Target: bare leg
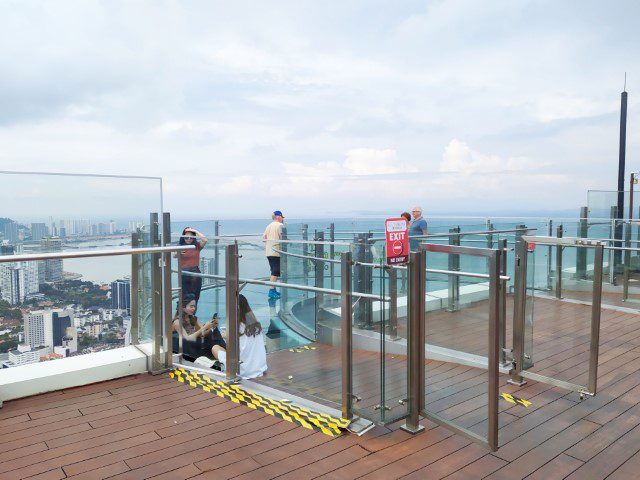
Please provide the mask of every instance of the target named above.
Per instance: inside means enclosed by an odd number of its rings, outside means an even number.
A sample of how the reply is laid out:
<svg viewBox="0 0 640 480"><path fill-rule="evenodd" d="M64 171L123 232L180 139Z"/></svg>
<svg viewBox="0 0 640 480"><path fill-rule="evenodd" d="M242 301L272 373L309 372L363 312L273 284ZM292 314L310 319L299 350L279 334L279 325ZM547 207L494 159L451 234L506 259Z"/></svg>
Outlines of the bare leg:
<svg viewBox="0 0 640 480"><path fill-rule="evenodd" d="M215 359L218 360L219 360L218 352L223 351L221 352L226 352L226 350L222 347L219 345L214 345L212 348L212 353Z"/></svg>

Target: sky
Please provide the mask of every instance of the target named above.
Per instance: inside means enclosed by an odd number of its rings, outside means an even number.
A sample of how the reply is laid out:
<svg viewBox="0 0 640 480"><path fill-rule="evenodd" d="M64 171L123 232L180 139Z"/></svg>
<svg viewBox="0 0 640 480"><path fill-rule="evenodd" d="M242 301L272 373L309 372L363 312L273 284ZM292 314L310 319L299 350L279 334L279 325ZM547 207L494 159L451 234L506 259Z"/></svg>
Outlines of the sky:
<svg viewBox="0 0 640 480"><path fill-rule="evenodd" d="M145 1L58 1L0 0L0 161L3 170L162 177L164 209L181 218L267 218L275 208L297 218L399 213L419 203L427 214L520 214L576 210L587 203L587 190L615 190L617 179L620 95L626 71L629 100L627 172L640 170L640 35L637 28L640 6L636 1L459 0L421 1ZM137 203L136 183L111 179L114 195L126 199L121 208ZM70 182L68 199L52 198L47 203L50 210L78 199ZM18 177L4 175L0 182L13 183ZM28 177L21 177L26 189L32 188ZM147 195L158 195L152 185Z"/></svg>

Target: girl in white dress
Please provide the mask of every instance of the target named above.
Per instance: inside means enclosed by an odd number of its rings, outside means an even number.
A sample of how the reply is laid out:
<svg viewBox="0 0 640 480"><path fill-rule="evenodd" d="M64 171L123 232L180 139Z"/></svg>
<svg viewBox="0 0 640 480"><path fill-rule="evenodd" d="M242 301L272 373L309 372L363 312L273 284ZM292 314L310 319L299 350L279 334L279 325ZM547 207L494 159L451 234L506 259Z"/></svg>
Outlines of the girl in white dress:
<svg viewBox="0 0 640 480"><path fill-rule="evenodd" d="M258 377L264 374L267 370L265 340L262 331L262 327L251 309L245 296L240 293L238 300L239 342L240 378L247 379ZM217 344L212 347L212 352L214 356L221 364L222 371L224 371L226 366L226 350Z"/></svg>

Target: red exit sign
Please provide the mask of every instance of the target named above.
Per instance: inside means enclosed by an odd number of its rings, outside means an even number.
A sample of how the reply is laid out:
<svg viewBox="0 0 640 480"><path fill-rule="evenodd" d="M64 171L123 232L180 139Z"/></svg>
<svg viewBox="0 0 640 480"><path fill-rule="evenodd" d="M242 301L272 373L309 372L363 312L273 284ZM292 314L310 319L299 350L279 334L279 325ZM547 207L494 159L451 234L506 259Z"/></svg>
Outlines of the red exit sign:
<svg viewBox="0 0 640 480"><path fill-rule="evenodd" d="M385 220L386 250L387 265L403 264L408 262L409 256L409 247L408 224L405 218L390 218Z"/></svg>

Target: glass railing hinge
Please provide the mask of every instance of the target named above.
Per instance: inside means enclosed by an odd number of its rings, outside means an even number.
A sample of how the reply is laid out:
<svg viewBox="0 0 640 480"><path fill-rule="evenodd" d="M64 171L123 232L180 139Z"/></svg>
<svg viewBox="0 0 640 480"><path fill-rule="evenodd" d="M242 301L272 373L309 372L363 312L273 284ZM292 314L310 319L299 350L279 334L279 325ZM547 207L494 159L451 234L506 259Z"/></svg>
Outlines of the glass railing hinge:
<svg viewBox="0 0 640 480"><path fill-rule="evenodd" d="M374 406L374 410L381 410L379 409L383 408L380 404L378 404ZM388 406L384 405L384 410L386 411L390 411L392 409Z"/></svg>

